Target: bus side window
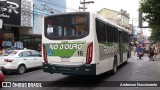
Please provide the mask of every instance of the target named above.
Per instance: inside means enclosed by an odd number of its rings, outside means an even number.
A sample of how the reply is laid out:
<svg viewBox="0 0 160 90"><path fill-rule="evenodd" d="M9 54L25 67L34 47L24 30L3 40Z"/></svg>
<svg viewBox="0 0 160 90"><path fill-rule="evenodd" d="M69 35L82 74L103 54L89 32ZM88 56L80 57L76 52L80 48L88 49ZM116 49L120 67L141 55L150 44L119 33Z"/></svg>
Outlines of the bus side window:
<svg viewBox="0 0 160 90"><path fill-rule="evenodd" d="M105 23L99 20L96 20L96 30L98 42L102 42L100 43L105 42L106 42L106 36L105 27Z"/></svg>

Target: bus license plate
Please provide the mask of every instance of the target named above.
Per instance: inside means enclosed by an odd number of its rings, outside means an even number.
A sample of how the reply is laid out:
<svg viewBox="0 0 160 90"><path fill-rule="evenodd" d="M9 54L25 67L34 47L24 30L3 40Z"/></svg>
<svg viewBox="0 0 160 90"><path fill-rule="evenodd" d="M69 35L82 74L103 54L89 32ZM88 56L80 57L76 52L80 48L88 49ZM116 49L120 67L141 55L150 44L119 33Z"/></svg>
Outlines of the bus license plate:
<svg viewBox="0 0 160 90"><path fill-rule="evenodd" d="M70 62L68 58L61 58L61 62Z"/></svg>

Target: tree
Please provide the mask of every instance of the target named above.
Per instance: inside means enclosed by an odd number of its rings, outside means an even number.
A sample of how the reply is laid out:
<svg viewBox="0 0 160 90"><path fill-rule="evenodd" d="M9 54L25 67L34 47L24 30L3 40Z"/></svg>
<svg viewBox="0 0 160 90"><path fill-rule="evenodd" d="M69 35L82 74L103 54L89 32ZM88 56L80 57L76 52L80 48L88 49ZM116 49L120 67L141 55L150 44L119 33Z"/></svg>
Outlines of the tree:
<svg viewBox="0 0 160 90"><path fill-rule="evenodd" d="M144 14L146 15L143 17L143 20L147 21L151 27L152 25L156 26L154 25L160 25L160 15L159 17L160 13L160 0L143 0L142 4L141 2L140 4L139 11Z"/></svg>
<svg viewBox="0 0 160 90"><path fill-rule="evenodd" d="M151 29L152 29L152 33L151 34L150 39L160 41L160 0L144 0L140 3L139 12L140 12L146 15L142 18L143 20L148 22Z"/></svg>
<svg viewBox="0 0 160 90"><path fill-rule="evenodd" d="M159 41L160 43L160 26L152 26L151 28L153 29L151 35L149 39L155 41Z"/></svg>

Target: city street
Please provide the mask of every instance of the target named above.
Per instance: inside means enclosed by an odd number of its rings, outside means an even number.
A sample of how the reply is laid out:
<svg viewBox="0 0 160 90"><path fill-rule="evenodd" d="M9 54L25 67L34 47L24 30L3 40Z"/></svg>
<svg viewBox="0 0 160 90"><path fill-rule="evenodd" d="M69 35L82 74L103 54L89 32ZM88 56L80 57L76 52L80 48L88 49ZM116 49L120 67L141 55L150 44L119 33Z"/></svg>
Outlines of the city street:
<svg viewBox="0 0 160 90"><path fill-rule="evenodd" d="M160 55L158 56L157 57L155 61L149 61L149 59L146 54L142 58L142 60L141 60L135 56L137 55L132 54L132 58L128 61L128 63L123 65L119 67L118 71L115 75L111 75L108 73L103 74L96 77L92 76L73 76L57 74L52 74L44 73L41 69L31 70L30 70L26 73L22 75L17 75L14 73L4 75L6 76L4 81L51 81L49 82L45 82L47 86L47 84L51 86L53 85L54 87L33 88L2 88L1 90L41 90L83 90L107 90L148 90L159 90L160 88L160 87L107 87L103 86L102 88L101 84L105 83L105 81L160 81ZM72 84L72 81L77 82L79 82L79 87L59 87L55 85L57 81L67 81ZM84 87L82 86L88 83L86 82L94 82L95 81L94 86L90 87ZM100 80L102 82L99 82ZM98 82L96 82L97 80Z"/></svg>
<svg viewBox="0 0 160 90"><path fill-rule="evenodd" d="M103 0L103 2L99 0L26 0L0 0L0 90L160 90L160 20L160 0ZM133 51L137 51L140 57L133 53ZM151 57L155 54L159 54L154 59ZM145 54L141 58L143 50ZM131 54L129 50L133 50ZM146 54L146 53L150 53L150 55Z"/></svg>

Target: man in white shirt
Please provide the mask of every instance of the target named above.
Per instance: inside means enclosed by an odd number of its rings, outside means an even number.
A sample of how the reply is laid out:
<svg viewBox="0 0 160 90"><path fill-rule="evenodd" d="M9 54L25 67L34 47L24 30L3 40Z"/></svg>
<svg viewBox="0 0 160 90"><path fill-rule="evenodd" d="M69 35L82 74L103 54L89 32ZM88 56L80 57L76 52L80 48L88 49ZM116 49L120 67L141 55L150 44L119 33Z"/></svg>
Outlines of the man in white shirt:
<svg viewBox="0 0 160 90"><path fill-rule="evenodd" d="M18 42L17 40L14 46L15 46L15 49L22 50L23 48L23 43L22 42L18 40Z"/></svg>

